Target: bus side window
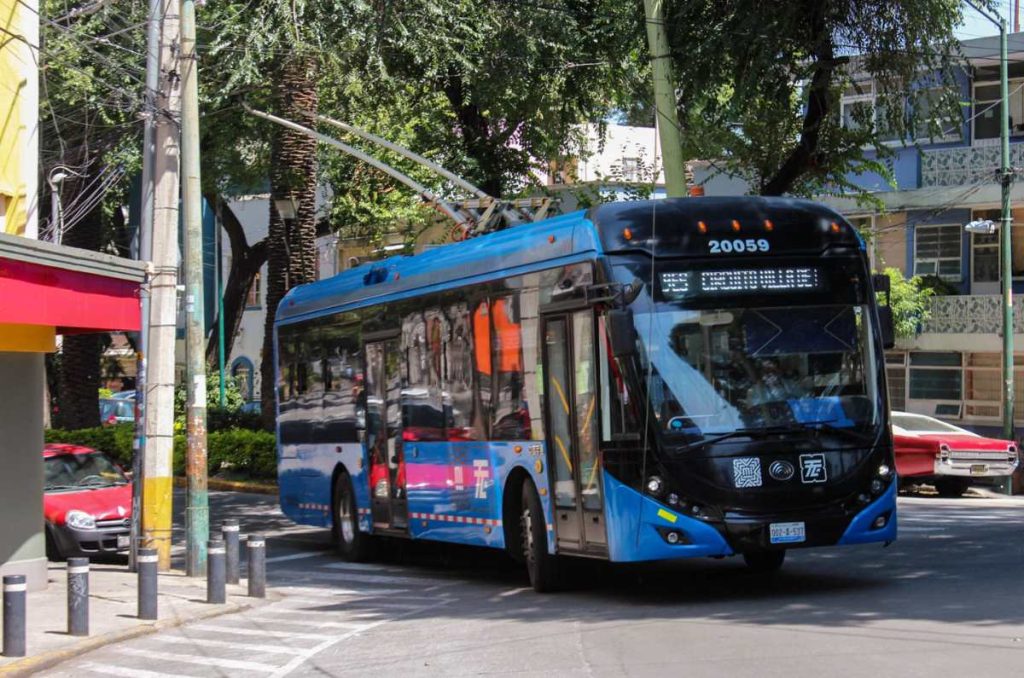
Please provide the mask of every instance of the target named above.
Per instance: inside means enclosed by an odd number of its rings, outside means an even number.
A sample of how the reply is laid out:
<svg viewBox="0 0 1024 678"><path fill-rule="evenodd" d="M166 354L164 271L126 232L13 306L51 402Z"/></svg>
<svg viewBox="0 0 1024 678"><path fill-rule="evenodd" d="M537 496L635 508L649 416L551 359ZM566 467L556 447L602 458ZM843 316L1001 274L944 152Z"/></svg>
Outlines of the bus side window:
<svg viewBox="0 0 1024 678"><path fill-rule="evenodd" d="M599 316L599 339L598 344L600 363L602 418L602 440L606 441L638 439L641 426L638 414L636 399L632 397L626 382L623 361L613 356L605 316Z"/></svg>
<svg viewBox="0 0 1024 678"><path fill-rule="evenodd" d="M445 404L447 424L447 440L452 441L468 441L485 439L484 421L486 416L479 394L479 389L474 389L474 348L473 323L468 304L461 302L448 307L446 314L449 329L447 339L444 343L444 363L445 367L444 382L450 398Z"/></svg>
<svg viewBox="0 0 1024 678"><path fill-rule="evenodd" d="M358 410L363 380L362 357L360 350L358 326L353 324L343 325L338 318L332 318L323 326L321 338L322 352L324 356L323 371L324 403L324 424L328 442L355 442L358 438L357 431L359 427Z"/></svg>
<svg viewBox="0 0 1024 678"><path fill-rule="evenodd" d="M518 294L491 300L491 318L495 346L493 363L495 377L494 400L494 422L491 434L491 440L531 440L531 421L526 398L522 351L522 333Z"/></svg>

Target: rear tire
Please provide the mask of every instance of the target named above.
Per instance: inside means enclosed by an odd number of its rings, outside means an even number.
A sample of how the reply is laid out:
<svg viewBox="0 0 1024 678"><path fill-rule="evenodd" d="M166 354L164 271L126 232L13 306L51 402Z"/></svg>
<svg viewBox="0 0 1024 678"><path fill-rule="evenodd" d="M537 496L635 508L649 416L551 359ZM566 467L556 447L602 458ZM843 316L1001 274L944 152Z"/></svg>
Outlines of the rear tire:
<svg viewBox="0 0 1024 678"><path fill-rule="evenodd" d="M935 484L936 490L940 497L947 498L954 498L962 496L970 486L970 481L964 478L951 477L936 479Z"/></svg>
<svg viewBox="0 0 1024 678"><path fill-rule="evenodd" d="M365 560L370 556L371 546L369 535L360 531L358 524L358 515L353 488L350 476L345 472L341 472L336 479L333 494L333 513L332 530L336 549L344 560L356 562Z"/></svg>
<svg viewBox="0 0 1024 678"><path fill-rule="evenodd" d="M776 572L782 567L786 554L786 550L779 550L777 551L766 551L748 552L743 554L743 558L748 569L755 573L762 574L768 574Z"/></svg>
<svg viewBox="0 0 1024 678"><path fill-rule="evenodd" d="M530 480L523 484L522 493L522 509L520 524L524 557L531 585L538 593L553 592L560 588L559 564L557 557L548 553L546 520L539 497L534 485Z"/></svg>

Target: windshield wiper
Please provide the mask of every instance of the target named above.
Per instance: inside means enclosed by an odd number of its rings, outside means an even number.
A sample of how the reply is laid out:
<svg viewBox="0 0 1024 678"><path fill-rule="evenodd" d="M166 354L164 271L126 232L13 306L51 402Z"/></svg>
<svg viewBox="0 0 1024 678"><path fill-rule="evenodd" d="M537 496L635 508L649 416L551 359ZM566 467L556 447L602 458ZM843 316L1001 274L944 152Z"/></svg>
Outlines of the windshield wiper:
<svg viewBox="0 0 1024 678"><path fill-rule="evenodd" d="M830 433L843 434L861 442L865 439L864 435L842 427L835 426L836 419L816 421L797 422L756 427L749 427L741 428L716 436L696 441L680 449L681 453L720 442L733 437L746 436L750 437L789 433L801 433L809 430L819 434L823 430Z"/></svg>

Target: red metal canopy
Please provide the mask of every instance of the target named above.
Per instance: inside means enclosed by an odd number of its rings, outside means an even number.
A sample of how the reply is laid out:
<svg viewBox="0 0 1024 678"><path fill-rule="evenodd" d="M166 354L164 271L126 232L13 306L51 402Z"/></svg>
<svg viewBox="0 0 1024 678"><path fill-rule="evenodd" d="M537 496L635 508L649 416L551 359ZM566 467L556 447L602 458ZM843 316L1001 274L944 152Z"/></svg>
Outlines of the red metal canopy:
<svg viewBox="0 0 1024 678"><path fill-rule="evenodd" d="M0 258L0 324L42 325L56 327L59 333L76 333L94 331L136 331L140 329L139 283L136 281L10 259Z"/></svg>

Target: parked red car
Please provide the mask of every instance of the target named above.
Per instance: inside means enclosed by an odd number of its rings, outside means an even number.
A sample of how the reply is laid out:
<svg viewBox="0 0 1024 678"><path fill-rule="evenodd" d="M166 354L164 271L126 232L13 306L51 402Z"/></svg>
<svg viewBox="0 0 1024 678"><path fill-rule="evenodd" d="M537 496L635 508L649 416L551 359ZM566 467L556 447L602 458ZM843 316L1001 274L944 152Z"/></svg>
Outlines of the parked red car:
<svg viewBox="0 0 1024 678"><path fill-rule="evenodd" d="M103 453L87 447L64 444L47 444L44 449L44 508L47 554L52 559L61 559L78 555L112 554L126 552L130 545L130 525L132 510L132 486L122 470Z"/></svg>
<svg viewBox="0 0 1024 678"><path fill-rule="evenodd" d="M921 482L933 484L941 497L958 497L964 493L974 478L1009 476L1018 466L1018 449L1015 442L984 437L928 416L901 412L892 412L892 429L897 471L901 481Z"/></svg>

